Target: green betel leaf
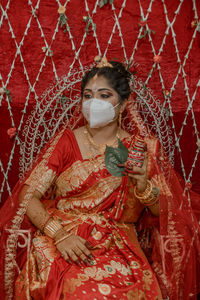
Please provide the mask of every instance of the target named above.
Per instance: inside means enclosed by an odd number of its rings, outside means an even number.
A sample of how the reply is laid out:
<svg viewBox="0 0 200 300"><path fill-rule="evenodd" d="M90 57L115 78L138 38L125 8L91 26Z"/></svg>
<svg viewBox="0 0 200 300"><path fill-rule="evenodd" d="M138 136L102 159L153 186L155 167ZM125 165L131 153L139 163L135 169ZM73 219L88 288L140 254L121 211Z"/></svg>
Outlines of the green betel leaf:
<svg viewBox="0 0 200 300"><path fill-rule="evenodd" d="M114 148L112 147L106 146L105 155L105 162L106 168L111 175L119 177L125 176L121 173L125 170L124 169L123 167L119 167L118 164L122 164L125 163L128 157L128 150L124 144L118 138L118 148Z"/></svg>
<svg viewBox="0 0 200 300"><path fill-rule="evenodd" d="M127 152L127 157L128 157L128 149L126 147L118 137L118 148L126 152ZM127 158L126 158L126 159L127 159Z"/></svg>

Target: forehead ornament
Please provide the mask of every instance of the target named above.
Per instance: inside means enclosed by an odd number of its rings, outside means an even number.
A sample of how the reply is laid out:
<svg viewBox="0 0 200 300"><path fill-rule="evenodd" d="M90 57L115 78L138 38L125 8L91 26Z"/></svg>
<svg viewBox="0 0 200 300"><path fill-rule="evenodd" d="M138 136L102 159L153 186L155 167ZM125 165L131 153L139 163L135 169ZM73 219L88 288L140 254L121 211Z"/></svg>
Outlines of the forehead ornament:
<svg viewBox="0 0 200 300"><path fill-rule="evenodd" d="M95 57L95 61L99 63L95 66L98 68L109 67L113 68L112 64L110 64L105 56L103 58L97 57ZM95 76L94 75L94 79L95 81L98 77L97 72Z"/></svg>
<svg viewBox="0 0 200 300"><path fill-rule="evenodd" d="M97 65L96 67L98 68L109 67L113 68L112 64L109 63L106 57L103 57Z"/></svg>

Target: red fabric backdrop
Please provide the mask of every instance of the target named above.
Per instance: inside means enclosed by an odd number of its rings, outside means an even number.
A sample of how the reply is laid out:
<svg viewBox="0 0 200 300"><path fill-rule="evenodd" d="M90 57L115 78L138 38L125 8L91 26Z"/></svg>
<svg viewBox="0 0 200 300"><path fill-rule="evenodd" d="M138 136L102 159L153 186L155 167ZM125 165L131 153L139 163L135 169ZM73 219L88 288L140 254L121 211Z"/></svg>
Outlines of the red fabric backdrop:
<svg viewBox="0 0 200 300"><path fill-rule="evenodd" d="M1 203L6 200L7 195L18 179L19 146L14 138L10 139L7 133L7 128L16 127L20 135L28 115L43 92L55 78L67 73L71 64L75 62L74 66L79 67L80 62L84 65L90 64L96 55L105 53L109 59L115 58L121 61L133 57L136 64L137 76L146 81L149 75L147 84L163 104L167 100L165 107L170 112L169 123L174 125L173 131L174 140L180 137L180 147L176 146L175 151L175 169L187 180L192 167L192 189L200 193L199 157L194 161L195 156L198 152L198 132L200 125L200 28L198 24L200 9L200 2L195 0L158 0L154 1L146 0L114 0L112 4L108 3L102 6L103 1L93 0L76 0L60 1L34 0L30 1L24 0L1 0L0 7L0 86L10 91L12 100L6 94L0 95L0 120L1 144L0 159L0 179ZM65 32L58 23L59 19L58 9L63 4L66 8L65 13L70 31ZM160 64L154 63L154 55L161 55ZM88 28L87 35L84 37L88 21L86 17L93 21ZM53 51L51 57L43 47L49 47ZM155 32L148 31L146 37L140 38L139 31L143 35L147 29ZM146 19L145 23L138 24L141 19ZM166 91L171 93L166 99ZM180 135L180 129L183 125L183 132ZM182 125L186 115L186 123ZM183 163L181 168L181 159Z"/></svg>

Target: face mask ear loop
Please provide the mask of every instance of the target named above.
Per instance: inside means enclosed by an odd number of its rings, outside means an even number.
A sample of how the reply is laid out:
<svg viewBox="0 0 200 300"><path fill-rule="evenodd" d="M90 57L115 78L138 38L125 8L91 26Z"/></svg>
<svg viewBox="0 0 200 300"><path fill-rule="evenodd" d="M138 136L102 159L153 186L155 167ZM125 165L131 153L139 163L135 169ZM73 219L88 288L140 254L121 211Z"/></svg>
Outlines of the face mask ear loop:
<svg viewBox="0 0 200 300"><path fill-rule="evenodd" d="M121 104L120 102L114 106L112 107L115 108Z"/></svg>
<svg viewBox="0 0 200 300"><path fill-rule="evenodd" d="M120 129L121 127L121 125L122 113L120 108L120 112L118 118L118 125ZM120 105L121 103L120 102L114 106L113 107L114 109ZM113 121L116 120L116 117L114 117Z"/></svg>

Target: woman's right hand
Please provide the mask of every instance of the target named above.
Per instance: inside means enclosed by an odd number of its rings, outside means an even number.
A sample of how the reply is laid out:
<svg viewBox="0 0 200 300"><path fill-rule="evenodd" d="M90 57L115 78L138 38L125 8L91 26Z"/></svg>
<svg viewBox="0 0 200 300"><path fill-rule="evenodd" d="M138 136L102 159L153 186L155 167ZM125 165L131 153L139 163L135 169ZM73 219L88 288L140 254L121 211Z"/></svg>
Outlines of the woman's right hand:
<svg viewBox="0 0 200 300"><path fill-rule="evenodd" d="M70 263L71 260L75 262L77 265L81 265L80 260L84 262L85 265L89 266L90 264L88 258L88 257L92 260L93 256L91 252L88 248L91 248L90 244L84 239L79 236L75 235L71 235L65 239L57 244L56 246L61 255L66 261Z"/></svg>

